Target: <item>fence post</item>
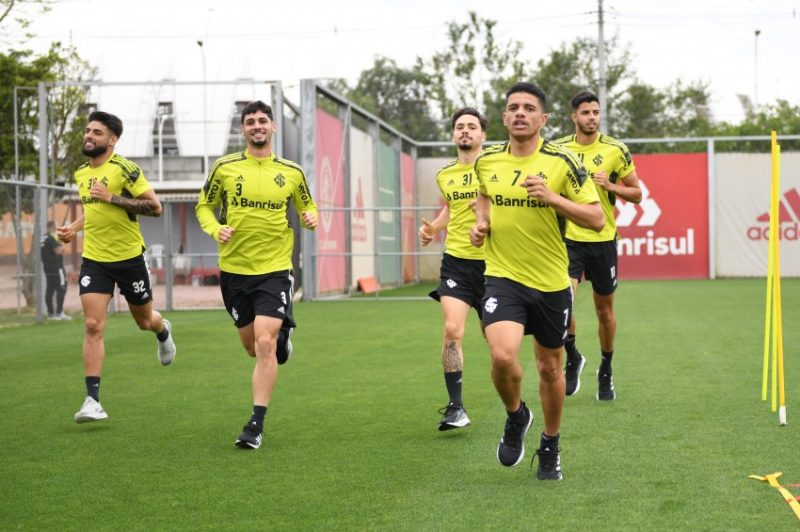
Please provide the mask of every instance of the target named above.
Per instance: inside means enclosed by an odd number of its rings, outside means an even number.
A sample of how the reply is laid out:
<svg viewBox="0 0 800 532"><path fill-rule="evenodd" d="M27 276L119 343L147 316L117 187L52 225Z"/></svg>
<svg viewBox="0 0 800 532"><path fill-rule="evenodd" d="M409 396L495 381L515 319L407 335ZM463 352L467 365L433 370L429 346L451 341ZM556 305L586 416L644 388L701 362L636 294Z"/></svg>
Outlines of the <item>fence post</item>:
<svg viewBox="0 0 800 532"><path fill-rule="evenodd" d="M707 164L708 182L707 186L708 194L708 226L709 258L709 279L715 279L716 275L716 187L715 164L715 143L713 138L707 138Z"/></svg>
<svg viewBox="0 0 800 532"><path fill-rule="evenodd" d="M44 274L41 267L41 255L39 245L42 235L46 229L46 217L47 189L43 186L34 191L34 219L31 242L33 259L32 272L34 282L34 296L36 312L36 321L41 323L44 319L44 312L43 308L44 298L43 288ZM48 179L48 127L47 94L44 81L38 83L38 119L39 141L39 185L47 185Z"/></svg>

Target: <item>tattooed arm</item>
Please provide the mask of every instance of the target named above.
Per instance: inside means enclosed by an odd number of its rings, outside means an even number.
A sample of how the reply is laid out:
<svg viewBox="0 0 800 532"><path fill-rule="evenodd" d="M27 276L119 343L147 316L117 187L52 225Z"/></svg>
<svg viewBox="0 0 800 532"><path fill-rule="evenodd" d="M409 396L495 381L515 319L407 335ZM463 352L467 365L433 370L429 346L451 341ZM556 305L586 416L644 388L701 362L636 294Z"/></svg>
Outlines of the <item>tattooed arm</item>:
<svg viewBox="0 0 800 532"><path fill-rule="evenodd" d="M162 207L158 198L154 191L151 188L135 198L129 198L113 194L99 181L95 180L92 184L90 193L92 197L118 206L131 214L158 217L162 211Z"/></svg>

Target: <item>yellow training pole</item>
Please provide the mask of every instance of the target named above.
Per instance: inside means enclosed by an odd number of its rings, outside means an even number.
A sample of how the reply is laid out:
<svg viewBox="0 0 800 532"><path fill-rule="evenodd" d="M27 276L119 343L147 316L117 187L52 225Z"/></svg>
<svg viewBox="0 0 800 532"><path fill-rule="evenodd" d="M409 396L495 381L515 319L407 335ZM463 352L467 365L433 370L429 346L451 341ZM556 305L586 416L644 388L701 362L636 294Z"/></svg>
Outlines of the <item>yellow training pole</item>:
<svg viewBox="0 0 800 532"><path fill-rule="evenodd" d="M766 401L768 394L768 386L770 347L772 324L771 320L773 307L773 292L774 246L775 242L774 238L773 229L778 211L777 206L777 200L779 193L776 189L775 174L775 155L777 143L777 139L776 132L773 130L771 142L771 159L772 163L770 196L769 219L768 254L767 277L767 283L765 313L764 344L763 357L762 388L762 401Z"/></svg>
<svg viewBox="0 0 800 532"><path fill-rule="evenodd" d="M779 161L780 147L776 142L772 149L772 169L773 195L771 199L771 204L774 208L775 217L770 220L770 239L772 240L773 266L772 272L773 276L772 285L773 290L772 301L772 325L771 336L772 342L771 357L772 361L771 376L771 412L777 412L778 387L777 354L778 349L777 332L777 322L776 318L778 311L777 289L780 278L779 271L780 223L779 200L780 183L779 168Z"/></svg>
<svg viewBox="0 0 800 532"><path fill-rule="evenodd" d="M779 228L776 242L775 251L774 289L775 291L774 298L776 311L774 315L775 332L777 347L776 353L777 361L777 378L779 405L779 425L786 425L786 413L785 392L783 347L782 320L781 268L780 265L780 247ZM780 145L777 145L776 170L778 189L780 189Z"/></svg>

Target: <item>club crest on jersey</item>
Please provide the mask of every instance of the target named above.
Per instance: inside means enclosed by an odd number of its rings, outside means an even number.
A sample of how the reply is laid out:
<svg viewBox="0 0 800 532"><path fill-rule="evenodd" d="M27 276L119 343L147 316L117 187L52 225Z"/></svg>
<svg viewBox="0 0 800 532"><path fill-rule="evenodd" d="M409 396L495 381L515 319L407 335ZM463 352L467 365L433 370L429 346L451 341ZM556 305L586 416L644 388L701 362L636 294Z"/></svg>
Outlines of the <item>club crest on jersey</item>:
<svg viewBox="0 0 800 532"><path fill-rule="evenodd" d="M285 186L286 180L282 173L280 173L275 176L274 181L281 188Z"/></svg>
<svg viewBox="0 0 800 532"><path fill-rule="evenodd" d="M91 282L91 280L90 276L86 275L88 276L83 276L80 281L81 285L84 287L88 287Z"/></svg>
<svg viewBox="0 0 800 532"><path fill-rule="evenodd" d="M596 166L600 166L602 164L603 160L603 158L601 154L597 154L592 160L592 161Z"/></svg>
<svg viewBox="0 0 800 532"><path fill-rule="evenodd" d="M239 315L237 310L233 307L231 309L231 315L234 320L238 320Z"/></svg>
<svg viewBox="0 0 800 532"><path fill-rule="evenodd" d="M536 176L541 177L544 181L548 181L548 177L541 171L539 171L536 175Z"/></svg>
<svg viewBox="0 0 800 532"><path fill-rule="evenodd" d="M450 279L447 279L446 283L448 287L452 289L453 288L457 286L457 284L454 280Z"/></svg>
<svg viewBox="0 0 800 532"><path fill-rule="evenodd" d="M497 298L493 297L489 297L485 303L484 307L487 312L491 314L495 311L498 305L498 303Z"/></svg>

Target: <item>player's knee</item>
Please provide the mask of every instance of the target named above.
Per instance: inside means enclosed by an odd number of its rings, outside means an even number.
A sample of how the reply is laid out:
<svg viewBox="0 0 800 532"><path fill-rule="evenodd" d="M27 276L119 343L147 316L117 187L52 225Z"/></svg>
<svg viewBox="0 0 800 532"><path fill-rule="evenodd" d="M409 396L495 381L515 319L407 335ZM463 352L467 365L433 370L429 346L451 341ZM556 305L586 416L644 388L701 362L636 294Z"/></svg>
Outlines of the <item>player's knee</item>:
<svg viewBox="0 0 800 532"><path fill-rule="evenodd" d="M105 320L98 320L88 316L85 320L85 332L87 336L102 336L104 330L105 324Z"/></svg>
<svg viewBox="0 0 800 532"><path fill-rule="evenodd" d="M151 318L141 318L137 317L135 320L137 325L140 330L152 330L153 322Z"/></svg>
<svg viewBox="0 0 800 532"><path fill-rule="evenodd" d="M255 356L262 355L274 355L276 348L276 338L268 334L264 334L256 338L255 343Z"/></svg>
<svg viewBox="0 0 800 532"><path fill-rule="evenodd" d="M596 309L596 314L597 318L600 323L609 324L614 321L614 315L613 308L609 306L603 306Z"/></svg>
<svg viewBox="0 0 800 532"><path fill-rule="evenodd" d="M516 363L516 354L508 350L499 348L497 349L491 349L492 365L495 369L502 371L508 371L512 369Z"/></svg>
<svg viewBox="0 0 800 532"><path fill-rule="evenodd" d="M460 343L463 338L464 334L464 325L456 320L446 320L444 326L444 333L446 342L456 341Z"/></svg>
<svg viewBox="0 0 800 532"><path fill-rule="evenodd" d="M555 365L547 363L538 363L537 367L540 379L541 380L547 383L554 383L563 377L563 372L559 364Z"/></svg>

